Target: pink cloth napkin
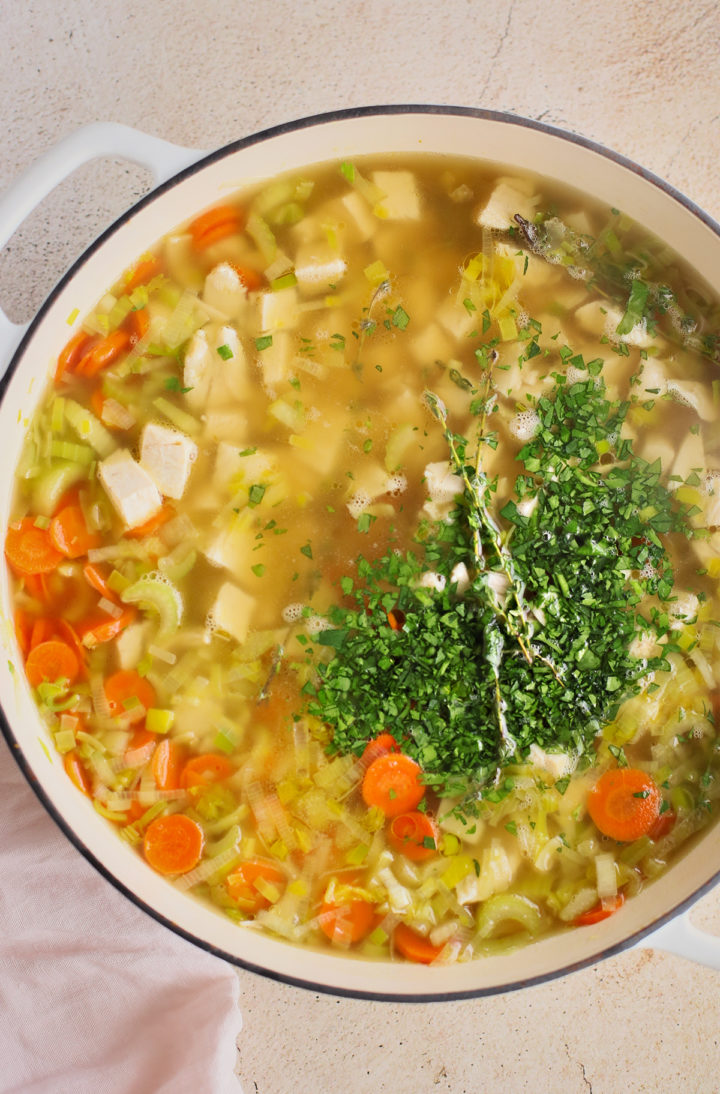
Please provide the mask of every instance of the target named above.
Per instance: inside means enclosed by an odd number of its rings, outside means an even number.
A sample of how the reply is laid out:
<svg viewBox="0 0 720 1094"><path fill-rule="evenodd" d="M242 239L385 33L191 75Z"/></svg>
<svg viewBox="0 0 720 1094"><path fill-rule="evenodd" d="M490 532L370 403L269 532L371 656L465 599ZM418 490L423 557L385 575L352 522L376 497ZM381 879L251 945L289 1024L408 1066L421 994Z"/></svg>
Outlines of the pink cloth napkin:
<svg viewBox="0 0 720 1094"><path fill-rule="evenodd" d="M237 977L231 966L186 942L139 910L100 876L66 839L37 800L0 737L0 1091L7 1094L182 1094L243 1094L234 1072L236 1037L241 1027Z"/></svg>

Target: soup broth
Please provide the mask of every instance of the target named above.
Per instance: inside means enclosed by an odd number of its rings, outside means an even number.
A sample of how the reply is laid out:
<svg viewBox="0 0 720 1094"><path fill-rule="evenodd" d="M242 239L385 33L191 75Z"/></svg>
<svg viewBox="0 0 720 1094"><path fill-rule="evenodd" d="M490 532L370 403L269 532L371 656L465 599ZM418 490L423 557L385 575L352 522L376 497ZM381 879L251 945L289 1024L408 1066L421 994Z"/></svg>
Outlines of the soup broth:
<svg viewBox="0 0 720 1094"><path fill-rule="evenodd" d="M53 366L54 377L28 432L5 551L13 576L17 642L29 684L70 778L153 869L239 923L297 942L380 958L446 963L514 947L553 930L589 925L619 911L716 812L718 795L720 504L718 305L678 259L619 212L539 180L465 160L417 156L328 164L239 193L153 245L84 318Z"/></svg>

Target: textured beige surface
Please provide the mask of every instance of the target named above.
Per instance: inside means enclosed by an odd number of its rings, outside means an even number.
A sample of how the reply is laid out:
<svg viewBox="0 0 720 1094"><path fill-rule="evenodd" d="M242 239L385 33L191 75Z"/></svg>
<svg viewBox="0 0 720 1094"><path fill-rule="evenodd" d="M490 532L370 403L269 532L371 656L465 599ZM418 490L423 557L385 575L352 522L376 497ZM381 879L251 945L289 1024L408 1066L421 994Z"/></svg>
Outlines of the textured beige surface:
<svg viewBox="0 0 720 1094"><path fill-rule="evenodd" d="M54 141L89 120L118 120L188 146L211 148L278 122L338 107L387 102L453 103L514 111L582 133L630 156L677 186L720 219L720 194L716 182L720 143L720 8L716 2L682 4L672 0L577 0L460 0L297 4L288 0L142 2L0 0L0 120L3 137L0 190ZM310 1091L344 1094L502 1091L562 1094L679 1091L703 1094L720 1090L720 975L667 955L633 951L561 980L515 994L453 1004L402 1006L321 997L240 972L244 1026L239 1038L239 1071L246 1094L293 1094ZM148 185L142 170L124 163L108 162L85 167L60 187L26 223L0 256L0 302L15 320L28 318L75 255ZM702 900L694 917L720 934L720 891Z"/></svg>

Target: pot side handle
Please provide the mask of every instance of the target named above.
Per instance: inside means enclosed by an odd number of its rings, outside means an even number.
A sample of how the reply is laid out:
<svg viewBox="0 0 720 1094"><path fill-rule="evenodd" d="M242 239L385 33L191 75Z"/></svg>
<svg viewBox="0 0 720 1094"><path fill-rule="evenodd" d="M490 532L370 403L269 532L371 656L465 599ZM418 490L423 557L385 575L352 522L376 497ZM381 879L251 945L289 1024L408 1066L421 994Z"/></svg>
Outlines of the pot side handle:
<svg viewBox="0 0 720 1094"><path fill-rule="evenodd" d="M712 935L700 929L690 922L689 915L685 913L672 919L637 943L635 948L658 949L686 958L709 968L720 970L720 936Z"/></svg>
<svg viewBox="0 0 720 1094"><path fill-rule="evenodd" d="M0 198L0 249L4 246L21 223L44 198L64 179L80 166L96 158L110 157L130 160L146 168L153 176L155 186L206 155L204 151L181 147L122 124L109 122L89 124L80 128L61 140L41 156L17 178ZM0 378L29 324L14 324L0 311Z"/></svg>

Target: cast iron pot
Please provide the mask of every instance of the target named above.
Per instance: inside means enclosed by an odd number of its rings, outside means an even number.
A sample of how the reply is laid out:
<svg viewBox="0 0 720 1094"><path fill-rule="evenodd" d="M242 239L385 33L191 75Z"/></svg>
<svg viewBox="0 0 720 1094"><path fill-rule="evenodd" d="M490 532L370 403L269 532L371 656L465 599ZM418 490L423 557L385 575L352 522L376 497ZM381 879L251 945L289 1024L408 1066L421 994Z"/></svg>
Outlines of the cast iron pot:
<svg viewBox="0 0 720 1094"><path fill-rule="evenodd" d="M418 152L471 155L566 182L629 214L682 254L720 295L720 226L678 192L628 160L582 138L515 116L471 109L425 106L391 106L345 111L304 119L248 137L210 154L184 149L116 124L91 125L66 138L25 173L0 202L0 247L35 205L65 176L85 161L108 154L141 163L153 172L158 187L120 218L73 264L30 324L19 328L0 314L0 369L5 370L0 408L0 528L7 525L16 466L27 422L41 397L56 354L101 293L153 241L236 187L317 162L369 153ZM283 981L337 994L408 1001L444 1000L515 989L583 967L633 945L658 946L720 969L720 939L704 934L688 923L687 908L720 877L720 824L711 828L662 876L603 923L550 937L507 955L442 967L372 962L346 955L303 949L237 925L183 893L153 872L71 784L40 720L22 671L13 674L8 663L22 665L10 625L1 628L6 655L0 658L0 718L7 741L36 794L74 845L119 891L178 934L233 963ZM11 619L9 578L4 566L0 575L0 610ZM77 310L79 317L69 329L67 319Z"/></svg>

